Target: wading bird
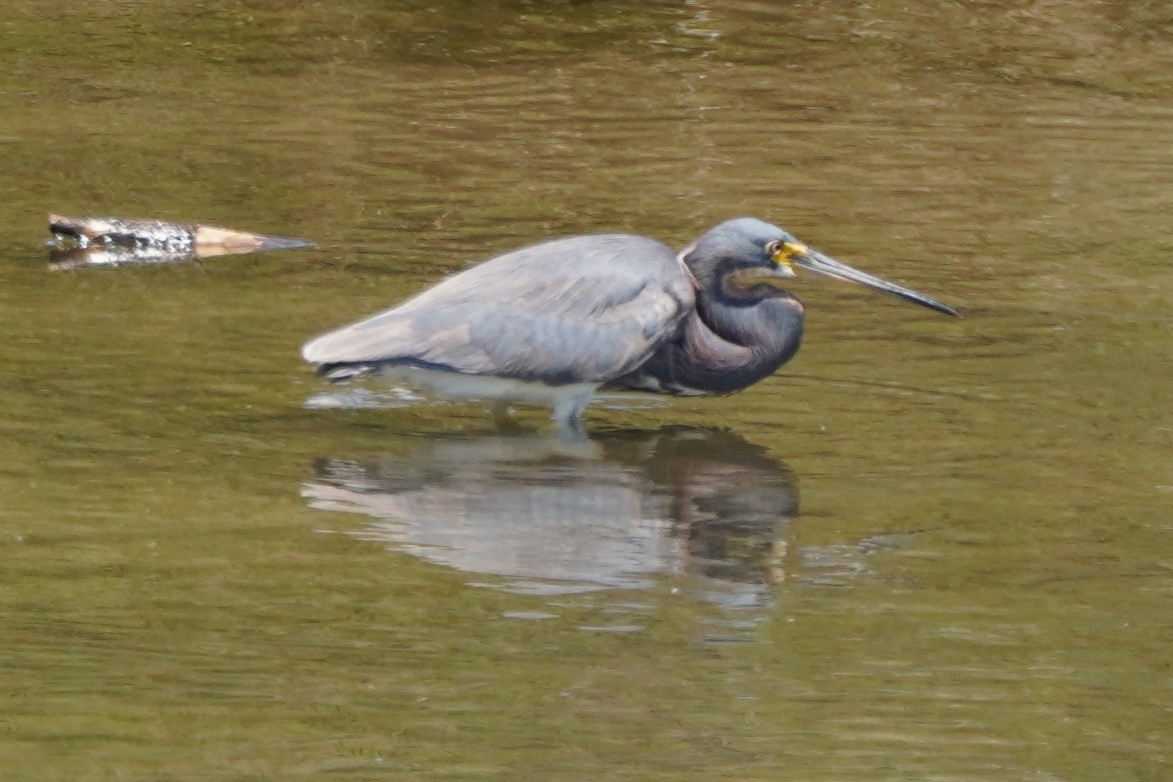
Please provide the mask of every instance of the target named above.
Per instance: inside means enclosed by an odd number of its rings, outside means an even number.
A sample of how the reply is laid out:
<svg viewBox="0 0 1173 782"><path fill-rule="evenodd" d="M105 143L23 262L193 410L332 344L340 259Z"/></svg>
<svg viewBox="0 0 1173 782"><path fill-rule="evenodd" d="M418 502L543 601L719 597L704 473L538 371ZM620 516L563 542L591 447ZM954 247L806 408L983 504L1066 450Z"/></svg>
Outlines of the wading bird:
<svg viewBox="0 0 1173 782"><path fill-rule="evenodd" d="M454 275L396 307L313 339L304 346L301 355L334 382L367 375L395 381L441 397L550 405L557 423L574 429L597 389L628 390L680 395L713 395L737 392L773 373L799 350L803 328L803 306L797 298L776 286L778 280L795 276L794 266L885 292L954 316L955 310L925 295L856 270L808 248L782 229L754 218L739 218L720 223L679 253L652 238L621 234L584 235L540 243L495 257Z"/></svg>

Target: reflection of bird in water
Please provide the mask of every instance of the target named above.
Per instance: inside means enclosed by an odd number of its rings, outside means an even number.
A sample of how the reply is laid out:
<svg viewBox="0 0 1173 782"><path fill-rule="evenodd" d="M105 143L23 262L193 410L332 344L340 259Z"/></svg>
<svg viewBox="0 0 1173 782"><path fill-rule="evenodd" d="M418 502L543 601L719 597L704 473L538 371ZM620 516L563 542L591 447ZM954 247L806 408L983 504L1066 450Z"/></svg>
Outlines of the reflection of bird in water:
<svg viewBox="0 0 1173 782"><path fill-rule="evenodd" d="M787 521L797 513L798 501L793 476L762 449L729 432L681 427L650 431L604 433L588 443L527 436L429 439L408 453L355 459L325 458L315 463L315 480L302 491L314 508L362 513L376 519L363 537L390 542L394 547L463 571L506 578L510 589L543 594L559 594L607 589L651 589L664 577L684 577L722 605L758 605L768 593L769 584L781 579L787 550Z"/></svg>
<svg viewBox="0 0 1173 782"><path fill-rule="evenodd" d="M738 391L773 373L798 351L803 329L803 306L793 295L776 287L778 280L795 276L794 267L884 291L944 313L956 314L951 308L921 294L854 269L803 246L782 229L751 217L720 223L678 254L651 238L628 235L587 235L542 243L496 257L453 276L395 308L314 339L303 347L303 356L332 381L373 374L446 397L550 404L556 421L574 427L598 388L686 395L726 394Z"/></svg>

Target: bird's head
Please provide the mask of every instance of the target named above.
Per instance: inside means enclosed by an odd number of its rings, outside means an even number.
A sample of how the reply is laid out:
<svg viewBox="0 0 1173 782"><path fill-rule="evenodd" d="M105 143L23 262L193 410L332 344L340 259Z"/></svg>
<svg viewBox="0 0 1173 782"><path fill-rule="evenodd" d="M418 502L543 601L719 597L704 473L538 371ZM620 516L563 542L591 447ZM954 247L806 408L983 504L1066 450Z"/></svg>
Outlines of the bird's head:
<svg viewBox="0 0 1173 782"><path fill-rule="evenodd" d="M957 312L948 306L917 292L850 267L809 248L781 228L755 218L744 217L725 221L712 228L681 254L702 291L742 300L758 300L768 297L770 290L777 290L777 280L796 277L796 267L821 275L848 281L897 296L940 312L956 316Z"/></svg>

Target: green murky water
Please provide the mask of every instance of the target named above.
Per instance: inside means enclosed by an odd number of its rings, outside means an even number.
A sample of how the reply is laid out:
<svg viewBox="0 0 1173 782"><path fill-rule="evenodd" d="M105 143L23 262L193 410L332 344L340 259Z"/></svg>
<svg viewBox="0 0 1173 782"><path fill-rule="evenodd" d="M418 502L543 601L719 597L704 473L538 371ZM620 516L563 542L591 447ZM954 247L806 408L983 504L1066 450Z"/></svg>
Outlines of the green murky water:
<svg viewBox="0 0 1173 782"><path fill-rule="evenodd" d="M1165 780L1173 774L1172 567L1173 18L1163 2L696 3L261 3L11 3L0 18L0 315L6 370L0 378L0 764L3 780L444 779ZM798 280L810 323L804 351L781 374L736 397L645 405L609 399L589 412L590 445L544 437L540 412L519 416L534 432L500 433L478 406L408 404L324 410L306 403L324 390L296 356L305 338L373 311L479 258L547 235L630 229L682 245L716 220L744 213L774 220L820 250L958 305L961 321L825 282ZM314 239L318 249L183 265L49 272L42 244L46 212L162 217Z"/></svg>

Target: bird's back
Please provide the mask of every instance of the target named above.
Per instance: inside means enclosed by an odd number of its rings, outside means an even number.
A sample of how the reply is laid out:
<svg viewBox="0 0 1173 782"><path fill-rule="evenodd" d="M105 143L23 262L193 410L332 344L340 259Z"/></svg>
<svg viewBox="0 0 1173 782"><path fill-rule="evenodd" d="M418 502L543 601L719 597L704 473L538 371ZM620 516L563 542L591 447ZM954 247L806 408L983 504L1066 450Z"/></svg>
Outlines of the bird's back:
<svg viewBox="0 0 1173 782"><path fill-rule="evenodd" d="M692 283L672 249L650 238L621 234L578 236L531 246L491 259L450 277L395 308L318 337L305 345L302 356L325 372L361 371L399 364L473 375L484 375L551 384L602 383L639 365L670 335L694 304Z"/></svg>

